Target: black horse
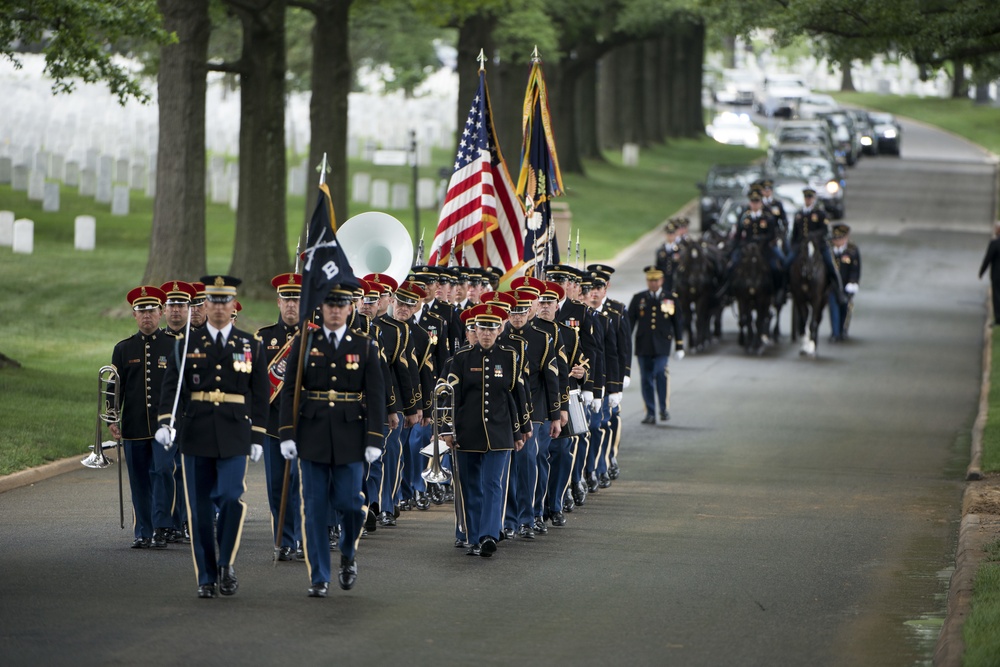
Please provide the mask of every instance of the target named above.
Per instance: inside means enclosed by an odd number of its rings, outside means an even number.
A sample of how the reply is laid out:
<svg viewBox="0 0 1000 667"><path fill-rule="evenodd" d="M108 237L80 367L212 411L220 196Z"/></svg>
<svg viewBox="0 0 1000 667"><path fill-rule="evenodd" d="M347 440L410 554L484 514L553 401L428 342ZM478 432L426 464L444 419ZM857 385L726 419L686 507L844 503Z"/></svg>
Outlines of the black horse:
<svg viewBox="0 0 1000 667"><path fill-rule="evenodd" d="M821 235L803 235L796 247L796 256L790 268L789 283L793 304L792 341L796 341L796 336L803 336L800 354L815 357L818 330L822 319L823 310L827 304L830 287L821 248L825 241Z"/></svg>
<svg viewBox="0 0 1000 667"><path fill-rule="evenodd" d="M679 246L679 259L674 279L674 289L678 296L680 311L683 315L687 338L687 350L696 352L703 350L709 342L711 318L717 313L721 315L721 302L716 293L721 281L721 258L716 247L705 240L685 239Z"/></svg>
<svg viewBox="0 0 1000 667"><path fill-rule="evenodd" d="M747 352L761 354L768 335L769 329L774 284L771 269L760 244L755 241L743 245L739 260L733 267L732 292L739 309L740 344L744 346Z"/></svg>

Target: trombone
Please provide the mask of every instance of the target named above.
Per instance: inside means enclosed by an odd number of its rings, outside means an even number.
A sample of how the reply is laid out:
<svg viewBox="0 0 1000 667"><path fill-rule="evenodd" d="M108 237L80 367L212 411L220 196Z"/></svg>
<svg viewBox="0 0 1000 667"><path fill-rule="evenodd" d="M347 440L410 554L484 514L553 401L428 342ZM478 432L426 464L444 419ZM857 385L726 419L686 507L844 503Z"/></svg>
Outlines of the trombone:
<svg viewBox="0 0 1000 667"><path fill-rule="evenodd" d="M119 464L122 459L122 443L120 437L113 441L102 442L102 423L121 425L121 417L118 407L120 403L120 376L113 366L107 365L100 368L99 373L98 405L96 423L95 440L92 452L80 462L85 466L94 469L103 469L115 463L104 454L104 449L117 447ZM121 528L124 529L123 476L121 464L118 468L118 480L120 519Z"/></svg>
<svg viewBox="0 0 1000 667"><path fill-rule="evenodd" d="M454 388L449 384L442 381L437 384L432 395L432 404L431 411L433 416L431 437L432 451L430 467L421 473L422 478L429 484L444 484L452 480L452 474L449 469L442 467L441 463L443 454L441 450L440 429L441 424L452 424L452 419ZM441 403L443 396L448 398L447 404L443 405Z"/></svg>

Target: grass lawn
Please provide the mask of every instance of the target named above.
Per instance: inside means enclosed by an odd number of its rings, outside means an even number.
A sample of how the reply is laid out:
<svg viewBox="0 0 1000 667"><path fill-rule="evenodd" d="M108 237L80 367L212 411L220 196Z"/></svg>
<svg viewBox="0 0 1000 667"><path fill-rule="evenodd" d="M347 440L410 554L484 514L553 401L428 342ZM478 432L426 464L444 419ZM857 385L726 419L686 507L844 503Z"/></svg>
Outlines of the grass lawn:
<svg viewBox="0 0 1000 667"><path fill-rule="evenodd" d="M40 202L29 202L25 192L14 192L9 185L0 185L0 208L35 221L34 254L22 255L0 247L0 284L5 286L0 313L0 352L18 361L22 368L0 368L0 475L72 455L85 456L95 437L98 369L109 362L114 344L137 330L123 297L143 276L149 249L152 201L134 192L129 216L111 217L109 207L78 196L74 188L62 188L60 213L42 213ZM707 139L677 141L643 150L638 168L625 168L614 156L606 163L589 163L587 176L564 175L575 229L581 230L581 243L592 260L611 257L699 194L695 185L714 162L745 163L760 157L762 152L724 146ZM234 235L235 215L224 204L207 207L207 267L210 272L228 271ZM274 300L244 302L238 326L252 331L277 319ZM73 250L73 218L83 213L97 217L97 249L90 253ZM313 206L315 196L288 197L289 253L291 259L307 205ZM351 167L394 182L411 182L410 169L352 163ZM420 212L427 247L430 243L438 214L430 210ZM389 211L411 230L413 211ZM422 175L437 177L438 165L426 168ZM449 165L451 157L441 152L434 160ZM363 209L356 204L348 214L359 214ZM341 223L350 216L338 211ZM102 439L111 439L105 428Z"/></svg>

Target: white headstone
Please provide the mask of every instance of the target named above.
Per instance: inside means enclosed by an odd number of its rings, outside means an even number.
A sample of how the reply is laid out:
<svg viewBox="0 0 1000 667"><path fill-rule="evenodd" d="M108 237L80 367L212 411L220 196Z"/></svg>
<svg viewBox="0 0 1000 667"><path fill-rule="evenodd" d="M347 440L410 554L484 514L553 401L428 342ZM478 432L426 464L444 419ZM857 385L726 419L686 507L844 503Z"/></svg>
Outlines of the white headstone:
<svg viewBox="0 0 1000 667"><path fill-rule="evenodd" d="M58 212L60 208L60 184L55 181L44 182L44 192L42 209L46 212Z"/></svg>
<svg viewBox="0 0 1000 667"><path fill-rule="evenodd" d="M26 219L18 219L13 224L13 234L12 243L13 253L32 254L33 250L33 232L34 224L32 220Z"/></svg>
<svg viewBox="0 0 1000 667"><path fill-rule="evenodd" d="M230 177L230 183L229 190L230 194L229 199L229 207L231 211L236 212L238 211L239 192L239 184L238 175L235 174Z"/></svg>
<svg viewBox="0 0 1000 667"><path fill-rule="evenodd" d="M7 184L11 182L13 169L12 158L8 156L0 157L0 184Z"/></svg>
<svg viewBox="0 0 1000 667"><path fill-rule="evenodd" d="M226 204L229 200L229 181L224 172L220 170L211 172L211 187L210 191L211 195L210 199L211 203L218 204Z"/></svg>
<svg viewBox="0 0 1000 667"><path fill-rule="evenodd" d="M98 173L96 180L96 187L94 196L96 202L106 204L112 202L112 193L113 183L109 172Z"/></svg>
<svg viewBox="0 0 1000 667"><path fill-rule="evenodd" d="M144 189L146 184L146 166L141 163L132 164L129 184L131 189Z"/></svg>
<svg viewBox="0 0 1000 667"><path fill-rule="evenodd" d="M116 216L121 216L128 215L129 211L129 189L127 185L119 184L115 184L113 191L113 195L111 213Z"/></svg>
<svg viewBox="0 0 1000 667"><path fill-rule="evenodd" d="M34 171L40 172L44 179L49 173L49 153L46 151L39 151L35 154L34 161Z"/></svg>
<svg viewBox="0 0 1000 667"><path fill-rule="evenodd" d="M622 161L624 166L637 166L639 161L639 145L632 143L624 143L622 149Z"/></svg>
<svg viewBox="0 0 1000 667"><path fill-rule="evenodd" d="M44 197L45 187L45 175L42 171L36 170L32 170L29 177L28 195L28 199L32 201L42 201Z"/></svg>
<svg viewBox="0 0 1000 667"><path fill-rule="evenodd" d="M437 203L436 198L434 180L429 178L419 178L417 184L417 206L421 209L429 209L436 208Z"/></svg>
<svg viewBox="0 0 1000 667"><path fill-rule="evenodd" d="M408 184L402 183L394 183L391 188L391 209L408 209L410 205L410 189Z"/></svg>
<svg viewBox="0 0 1000 667"><path fill-rule="evenodd" d="M82 215L75 217L74 236L74 247L78 250L94 250L96 243L96 220L93 216Z"/></svg>
<svg viewBox="0 0 1000 667"><path fill-rule="evenodd" d="M428 143L418 143L417 148L417 155L418 165L426 166L431 164L432 156L431 150L432 146Z"/></svg>
<svg viewBox="0 0 1000 667"><path fill-rule="evenodd" d="M149 198L155 197L156 191L156 172L155 168L152 168L148 171L145 186L145 196Z"/></svg>
<svg viewBox="0 0 1000 667"><path fill-rule="evenodd" d="M96 185L97 181L96 170L89 168L85 168L80 171L80 175L78 192L81 197L94 197L96 193Z"/></svg>
<svg viewBox="0 0 1000 667"><path fill-rule="evenodd" d="M388 208L389 202L389 184L387 180L383 179L374 179L371 185L371 196L370 205L373 209L380 210Z"/></svg>
<svg viewBox="0 0 1000 667"><path fill-rule="evenodd" d="M298 196L304 196L306 192L306 185L307 165L304 163L297 166L293 166L289 169L287 183L287 191L289 195Z"/></svg>
<svg viewBox="0 0 1000 667"><path fill-rule="evenodd" d="M130 166L128 158L119 158L116 162L114 181L116 183L128 183L130 175Z"/></svg>
<svg viewBox="0 0 1000 667"><path fill-rule="evenodd" d="M352 180L352 202L367 204L369 203L369 193L371 185L371 175L363 172L358 172L353 175Z"/></svg>
<svg viewBox="0 0 1000 667"><path fill-rule="evenodd" d="M12 183L12 189L15 191L28 191L30 169L27 165L21 164L13 166Z"/></svg>
<svg viewBox="0 0 1000 667"><path fill-rule="evenodd" d="M70 187L78 187L80 180L80 165L78 161L70 160L65 162L65 170L64 184Z"/></svg>
<svg viewBox="0 0 1000 667"><path fill-rule="evenodd" d="M97 170L100 156L100 150L96 148L89 148L86 153L86 158L85 162L86 168Z"/></svg>
<svg viewBox="0 0 1000 667"><path fill-rule="evenodd" d="M15 218L13 211L0 211L0 246L9 247L12 245L13 237L13 226Z"/></svg>
<svg viewBox="0 0 1000 667"><path fill-rule="evenodd" d="M49 161L49 165L50 167L48 173L51 178L64 181L65 175L65 157L60 153L51 153Z"/></svg>

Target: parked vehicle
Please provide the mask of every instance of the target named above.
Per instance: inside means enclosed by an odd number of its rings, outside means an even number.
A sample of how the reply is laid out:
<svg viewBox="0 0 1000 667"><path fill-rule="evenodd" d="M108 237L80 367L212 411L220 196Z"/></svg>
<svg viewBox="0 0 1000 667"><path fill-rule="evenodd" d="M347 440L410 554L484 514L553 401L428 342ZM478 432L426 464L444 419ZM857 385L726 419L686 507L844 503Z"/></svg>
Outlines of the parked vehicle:
<svg viewBox="0 0 1000 667"><path fill-rule="evenodd" d="M861 153L861 146L860 135L857 131L852 117L844 110L819 113L817 118L824 118L830 125L833 138L838 151L842 151L848 165L853 166L857 161Z"/></svg>
<svg viewBox="0 0 1000 667"><path fill-rule="evenodd" d="M868 155L878 155L878 147L868 112L860 109L849 109L848 111L855 123L860 139L862 153Z"/></svg>
<svg viewBox="0 0 1000 667"><path fill-rule="evenodd" d="M902 127L892 114L880 112L868 112L872 125L875 139L879 153L886 153L899 156L901 151Z"/></svg>
<svg viewBox="0 0 1000 667"><path fill-rule="evenodd" d="M830 163L839 180L843 179L846 174L845 169L829 146L818 142L814 143L781 143L773 145L769 148L765 171L773 170L779 162L807 157L823 159Z"/></svg>
<svg viewBox="0 0 1000 667"><path fill-rule="evenodd" d="M727 69L722 72L722 84L715 92L715 100L718 104L741 105L752 105L760 85L758 79L750 72L743 70Z"/></svg>
<svg viewBox="0 0 1000 667"><path fill-rule="evenodd" d="M760 144L760 128L751 121L749 114L743 113L724 112L717 115L706 128L706 134L721 143L731 145L741 145L750 148L758 148Z"/></svg>
<svg viewBox="0 0 1000 667"><path fill-rule="evenodd" d="M701 230L706 230L718 220L719 213L725 201L731 197L738 197L748 190L751 183L761 178L763 173L761 165L714 165L708 172L704 182L697 184L701 191L700 208Z"/></svg>
<svg viewBox="0 0 1000 667"><path fill-rule="evenodd" d="M817 120L814 126L809 126L793 121L786 121L779 124L769 139L769 145L774 146L792 144L811 144L823 146L829 154L834 156L842 168L846 166L846 162L842 157L837 155L837 151L830 134L829 127L825 121Z"/></svg>
<svg viewBox="0 0 1000 667"><path fill-rule="evenodd" d="M839 219L845 215L844 193L846 182L838 177L835 165L825 158L806 156L788 156L778 161L766 172L766 176L772 179L777 187L797 183L800 189L809 186L817 192L817 197L832 218Z"/></svg>
<svg viewBox="0 0 1000 667"><path fill-rule="evenodd" d="M801 98L798 107L798 117L802 119L808 119L815 118L820 113L839 110L840 106L830 95L814 93L810 93Z"/></svg>

